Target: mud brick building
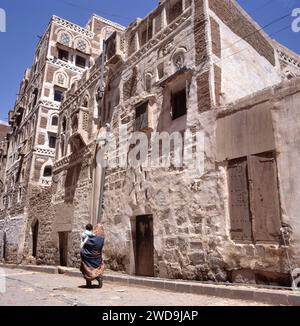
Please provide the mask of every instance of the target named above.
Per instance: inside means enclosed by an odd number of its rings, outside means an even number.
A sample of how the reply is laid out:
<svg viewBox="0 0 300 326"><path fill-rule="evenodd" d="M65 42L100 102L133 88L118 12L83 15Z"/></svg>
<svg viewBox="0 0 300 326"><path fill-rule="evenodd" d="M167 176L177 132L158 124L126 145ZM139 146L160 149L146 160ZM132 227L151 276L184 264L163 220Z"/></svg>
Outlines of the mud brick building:
<svg viewBox="0 0 300 326"><path fill-rule="evenodd" d="M5 206L0 213L1 218L0 227L5 230L7 244L5 252L7 259L19 262L23 260L24 252L31 252L34 258L36 254L35 247L37 240L37 231L39 227L39 222L37 218L29 216L30 198L35 198L38 191L51 187L59 118L59 110L64 93L72 84L81 79L84 72L93 66L101 51L101 42L106 33L112 32L111 22L93 15L90 20L84 28L60 18L53 16L36 48L33 66L26 71L20 86L19 94L13 109L9 114L9 120L11 127L7 157Z"/></svg>
<svg viewBox="0 0 300 326"><path fill-rule="evenodd" d="M298 170L299 154L299 115L297 108L300 98L300 56L272 40L234 0L164 0L143 19L137 19L126 28L94 15L84 29L54 16L41 43L48 44L35 105L30 105L30 93L34 68L27 72L22 84L28 102L20 98L11 114L12 131L9 142L6 183L11 185L4 194L9 199L1 214L0 226L6 235L4 259L21 262L32 260L39 264L79 266L80 232L86 223L104 222L107 233L105 260L110 268L132 274L159 277L255 283L289 284L289 266L286 257L288 251L294 267L300 265L300 246L298 214L300 198ZM102 168L98 158L110 160L116 153L116 161L121 162L120 152L104 153L105 132L112 132L118 141L120 126L126 126L129 132L140 131L149 136L152 132L181 133L188 129L194 134L201 131L204 136L204 173L198 177L191 175L186 167L178 169L173 166L157 168L147 166ZM78 49L77 34L86 41L85 57L89 62L83 70L76 71L82 59L75 60ZM47 140L53 131L56 141L53 151ZM32 134L24 129L32 115ZM63 89L57 71L68 81ZM56 96L60 97L64 91L62 104L51 100ZM68 46L60 42L59 35L69 40ZM52 129L53 116L56 129Z"/></svg>

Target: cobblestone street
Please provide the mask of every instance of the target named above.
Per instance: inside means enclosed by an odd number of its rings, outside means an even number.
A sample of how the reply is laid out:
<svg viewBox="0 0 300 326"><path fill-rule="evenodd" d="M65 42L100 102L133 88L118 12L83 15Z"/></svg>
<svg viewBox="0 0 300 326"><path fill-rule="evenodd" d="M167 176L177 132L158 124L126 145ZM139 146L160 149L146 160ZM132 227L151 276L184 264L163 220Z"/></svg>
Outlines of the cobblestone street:
<svg viewBox="0 0 300 326"><path fill-rule="evenodd" d="M85 282L83 279L76 277L71 277L60 275L52 275L41 273L18 270L4 269L6 276L6 293L0 295L0 305L5 306L18 305L35 306L39 305L46 306L71 306L75 305L82 306L86 305L101 306L136 306L140 305L145 306L185 306L189 305L196 306L237 306L262 305L261 303L204 296L171 292L143 287L131 286L130 287L110 282L105 282L102 289L95 288L91 289L84 288Z"/></svg>

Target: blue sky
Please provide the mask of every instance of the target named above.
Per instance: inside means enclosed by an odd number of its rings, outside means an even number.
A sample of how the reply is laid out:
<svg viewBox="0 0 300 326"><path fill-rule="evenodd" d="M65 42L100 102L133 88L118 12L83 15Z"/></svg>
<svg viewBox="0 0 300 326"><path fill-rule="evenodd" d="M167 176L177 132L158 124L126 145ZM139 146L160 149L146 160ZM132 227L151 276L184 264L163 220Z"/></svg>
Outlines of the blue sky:
<svg viewBox="0 0 300 326"><path fill-rule="evenodd" d="M31 66L35 46L38 40L38 36L42 34L52 14L57 15L81 25L85 25L93 11L98 14L122 24L126 26L137 17L143 17L158 4L159 0L39 0L0 0L0 7L6 11L7 21L7 33L0 33L0 120L7 120L7 111L13 107L19 84L24 72L27 67ZM290 12L295 8L300 6L300 0L237 0L262 27ZM299 53L300 53L300 33L293 33L291 27L293 17L287 17L271 25L266 30L274 38L288 47Z"/></svg>

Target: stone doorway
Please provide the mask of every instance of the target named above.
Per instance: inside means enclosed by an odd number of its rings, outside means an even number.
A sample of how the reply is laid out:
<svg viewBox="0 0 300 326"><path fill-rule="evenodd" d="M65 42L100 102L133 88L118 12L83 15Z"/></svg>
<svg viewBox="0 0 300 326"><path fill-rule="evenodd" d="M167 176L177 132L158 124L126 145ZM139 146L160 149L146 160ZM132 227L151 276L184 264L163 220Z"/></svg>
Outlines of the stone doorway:
<svg viewBox="0 0 300 326"><path fill-rule="evenodd" d="M136 275L140 276L144 276L153 277L154 275L154 249L153 226L153 215L143 215L141 216L137 216L136 221Z"/></svg>
<svg viewBox="0 0 300 326"><path fill-rule="evenodd" d="M68 265L68 232L59 232L59 244L60 266L64 266L67 267Z"/></svg>
<svg viewBox="0 0 300 326"><path fill-rule="evenodd" d="M35 259L37 256L37 252L38 238L39 226L39 222L38 220L33 224L32 229L32 255Z"/></svg>

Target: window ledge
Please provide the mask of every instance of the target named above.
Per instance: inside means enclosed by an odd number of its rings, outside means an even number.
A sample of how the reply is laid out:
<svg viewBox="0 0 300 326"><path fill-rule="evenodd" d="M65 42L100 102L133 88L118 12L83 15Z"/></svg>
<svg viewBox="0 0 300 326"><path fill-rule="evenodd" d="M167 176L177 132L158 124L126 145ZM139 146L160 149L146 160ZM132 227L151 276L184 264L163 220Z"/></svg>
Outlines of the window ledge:
<svg viewBox="0 0 300 326"><path fill-rule="evenodd" d="M192 69L188 68L186 66L182 68L181 68L171 75L155 83L155 85L157 85L164 88L165 87L179 77L181 77L185 75L192 75Z"/></svg>

